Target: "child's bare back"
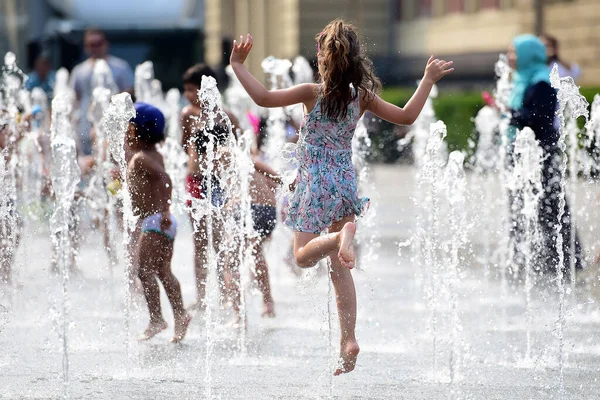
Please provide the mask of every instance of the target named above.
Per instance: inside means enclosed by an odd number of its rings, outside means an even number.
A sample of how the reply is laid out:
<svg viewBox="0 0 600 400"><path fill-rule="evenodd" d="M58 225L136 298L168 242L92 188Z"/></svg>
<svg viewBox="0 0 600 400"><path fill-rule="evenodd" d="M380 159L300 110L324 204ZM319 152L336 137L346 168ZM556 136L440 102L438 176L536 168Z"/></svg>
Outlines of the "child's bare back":
<svg viewBox="0 0 600 400"><path fill-rule="evenodd" d="M170 213L172 182L165 169L163 159L156 149L156 144L164 139L164 117L158 109L145 103L136 103L136 116L130 122L127 134L127 143L133 154L128 164L127 176L134 214L139 216L136 256L139 277L147 303L150 316L149 327L139 336L140 340L148 340L168 327L163 318L160 303L160 291L156 278L161 281L173 310L175 322L175 333L170 342L180 342L184 337L191 319L184 309L180 285L171 270L174 240L177 232L177 222Z"/></svg>

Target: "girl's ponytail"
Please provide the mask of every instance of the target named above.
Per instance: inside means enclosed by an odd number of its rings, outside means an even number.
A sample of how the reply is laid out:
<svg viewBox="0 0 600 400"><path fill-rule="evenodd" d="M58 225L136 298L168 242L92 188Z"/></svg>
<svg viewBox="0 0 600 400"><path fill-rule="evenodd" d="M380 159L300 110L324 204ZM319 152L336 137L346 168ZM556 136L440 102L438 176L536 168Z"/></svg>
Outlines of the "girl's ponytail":
<svg viewBox="0 0 600 400"><path fill-rule="evenodd" d="M316 38L318 43L319 55L319 69L322 81L321 94L322 98L321 103L324 114L333 121L346 117L349 105L361 92L367 101L371 101L374 97L373 93L377 93L381 88L381 83L374 73L372 62L362 54L358 37L354 27L337 18L329 24ZM351 84L355 91L351 90Z"/></svg>

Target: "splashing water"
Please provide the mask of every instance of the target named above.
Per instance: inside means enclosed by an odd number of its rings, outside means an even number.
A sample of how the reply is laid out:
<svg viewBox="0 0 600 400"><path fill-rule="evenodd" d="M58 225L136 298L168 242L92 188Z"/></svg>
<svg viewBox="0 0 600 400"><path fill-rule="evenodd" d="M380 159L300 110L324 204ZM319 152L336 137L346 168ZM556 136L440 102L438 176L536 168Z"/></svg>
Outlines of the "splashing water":
<svg viewBox="0 0 600 400"><path fill-rule="evenodd" d="M23 138L19 144L19 169L20 175L19 179L22 186L22 200L25 205L29 219L36 220L40 219L39 208L42 201L42 186L45 180L44 171L49 169L49 162L48 157L44 157L43 154L49 154L49 145L47 131L50 119L48 113L48 99L45 92L39 88L34 88L31 94L31 106L35 107L36 112L32 119L30 124L31 130L25 133Z"/></svg>
<svg viewBox="0 0 600 400"><path fill-rule="evenodd" d="M0 183L3 189L0 192L0 249L2 250L0 256L0 283L11 283L12 266L15 252L17 246L18 230L18 224L16 210L16 190L14 169L15 169L7 147L0 152Z"/></svg>
<svg viewBox="0 0 600 400"><path fill-rule="evenodd" d="M233 307L236 314L235 324L239 326L238 347L243 357L246 353L246 316L245 289L248 285L247 274L253 266L252 247L247 244L257 234L254 232L251 212L250 181L254 172L250 151L253 140L253 133L247 130L238 140L233 133L228 116L223 110L220 96L215 79L204 76L199 94L200 102L203 106L202 113L203 134L207 134L209 140L201 173L207 180L206 199L193 199L192 215L199 225L200 220L204 218L206 222L208 275L205 282L206 292L205 330L206 338L205 379L205 398L212 398L212 371L213 353L216 339L214 329L217 321L213 320L213 308L218 307L220 269L230 272L233 283L229 290L233 299ZM217 124L224 125L229 133L225 139L216 137L212 134ZM227 203L221 206L213 191L213 184L217 184L222 191L220 195ZM213 233L214 229L220 229L223 236L215 244Z"/></svg>
<svg viewBox="0 0 600 400"><path fill-rule="evenodd" d="M204 199L193 199L192 216L196 223L194 229L199 229L202 220L206 220L207 254L207 273L204 285L206 289L205 300L205 330L206 344L205 355L204 398L213 399L212 388L212 361L215 344L214 332L216 321L213 321L213 307L218 303L219 293L219 264L217 259L222 250L220 245L224 240L220 240L215 250L214 233L214 224L220 222L219 215L220 208L215 207L213 202L213 176L217 175L215 163L221 154L216 151L215 147L217 138L212 133L217 123L217 117L227 122L231 134L231 127L227 115L222 111L220 95L214 78L203 76L198 96L203 107L203 118L204 130L208 135L208 142L206 146L205 162L202 174L206 178L206 195ZM218 186L222 186L221 179Z"/></svg>
<svg viewBox="0 0 600 400"><path fill-rule="evenodd" d="M168 124L168 136L174 140L178 143L180 143L182 134L179 119L181 95L180 91L176 88L172 88L167 91L165 98L165 101L167 106Z"/></svg>
<svg viewBox="0 0 600 400"><path fill-rule="evenodd" d="M377 197L377 190L372 181L371 170L367 158L371 151L371 147L372 143L368 133L364 114L357 124L352 141L352 160L356 173L359 190L369 194L371 204L369 211L361 221L361 225L365 228L358 231L356 239L359 254L358 259L364 262L368 261L372 263L376 262L378 258L378 251L380 244L379 232L376 228L376 209L373 205ZM360 250L364 247L367 247L367 252L363 254Z"/></svg>
<svg viewBox="0 0 600 400"><path fill-rule="evenodd" d="M118 93L118 87L115 81L111 70L106 60L100 59L95 61L92 73L91 84L92 90L96 88L105 88L110 89L113 94Z"/></svg>
<svg viewBox="0 0 600 400"><path fill-rule="evenodd" d="M112 90L107 87L97 86L92 93L92 101L88 110L88 117L95 131L95 145L93 149L93 154L95 161L94 171L89 183L85 190L85 197L92 212L92 216L103 223L104 237L104 248L109 260L110 270L112 274L112 266L116 265L117 261L117 255L115 246L113 243L110 220L113 219L116 213L116 203L107 190L107 186L112 184L111 170L113 166L106 154L105 144L107 139L105 124L105 113L109 106Z"/></svg>
<svg viewBox="0 0 600 400"><path fill-rule="evenodd" d="M180 97L180 92L176 89L171 89L167 94L168 113L167 114L168 122L167 126L168 130L167 136L164 142L158 146L158 150L164 159L166 171L171 178L173 182L184 182L187 174L187 163L189 158L181 146L181 130L179 126L179 113L180 109L179 105ZM178 212L184 212L185 205L185 201L187 194L183 185L174 185L172 192L172 208Z"/></svg>
<svg viewBox="0 0 600 400"><path fill-rule="evenodd" d="M438 367L438 330L438 309L437 286L440 281L440 261L437 248L439 242L440 228L439 214L440 194L439 179L442 175L442 164L440 160L440 155L445 149L443 141L446 135L446 126L441 120L430 125L430 132L419 172L417 184L421 194L420 198L415 197L414 202L418 210L416 237L413 241L417 243L417 248L421 253L422 264L429 267L427 274L428 283L425 291L431 312L432 351L433 355L433 373L437 375Z"/></svg>
<svg viewBox="0 0 600 400"><path fill-rule="evenodd" d="M500 210L499 216L500 230L499 246L496 252L492 256L498 269L501 281L501 294L502 298L508 297L508 274L515 256L513 251L515 246L511 235L512 223L510 211L512 205L508 196L500 196L495 208ZM511 78L512 69L510 67L506 54L500 54L499 59L495 65L495 72L497 79L494 95L495 102L500 109L503 115L507 114L509 109L508 105L513 86ZM510 119L508 118L501 119L498 127L500 139L500 147L498 161L499 180L504 184L511 179L511 173L509 159L510 145L510 140L508 136ZM502 309L504 324L506 324L506 309Z"/></svg>
<svg viewBox="0 0 600 400"><path fill-rule="evenodd" d="M466 192L467 184L465 172L463 167L464 161L464 154L458 151L453 151L450 155L444 173L443 185L445 189L445 196L449 206L448 219L448 230L450 241L449 252L446 256L447 260L444 264L446 265L440 284L445 286L450 310L449 314L450 336L449 369L452 388L452 396L455 398L459 397L457 383L461 373L463 340L462 335L462 326L458 309L458 300L460 277L460 252L468 242L468 232L469 228L466 216Z"/></svg>
<svg viewBox="0 0 600 400"><path fill-rule="evenodd" d="M433 101L438 95L438 87L434 85L421 112L406 136L398 141L399 150L401 150L410 143L412 143L412 152L415 165L419 170L426 157L426 151L430 133L430 126L437 121L433 105ZM444 142L442 147L438 153L439 159L445 161L447 158L447 149Z"/></svg>
<svg viewBox="0 0 600 400"><path fill-rule="evenodd" d="M282 107L270 108L267 111L268 116L267 123L267 136L264 150L267 161L278 171L284 167L280 154L281 150L287 144L287 126L288 114L286 109ZM277 59L273 57L267 57L261 64L263 70L267 76L272 90L285 88L291 86L291 80L289 76L289 71L292 65L290 61L286 59Z"/></svg>
<svg viewBox="0 0 600 400"><path fill-rule="evenodd" d="M68 288L71 247L69 229L69 219L76 188L80 178L80 171L77 161L77 154L75 141L72 137L72 132L69 117L72 108L67 95L57 95L52 103L51 148L52 153L51 172L52 184L55 195L55 210L52 216L51 223L52 236L59 251L59 267L62 279L62 323L61 338L63 353L63 374L64 398L68 397L69 370L68 347Z"/></svg>
<svg viewBox="0 0 600 400"><path fill-rule="evenodd" d="M226 72L229 79L229 85L224 93L224 99L233 114L237 117L240 124L239 128L243 131L256 128L250 123L250 119L246 117L248 113L253 113L256 117L258 113L258 107L252 100L235 74L231 66L230 65L226 67Z"/></svg>
<svg viewBox="0 0 600 400"><path fill-rule="evenodd" d="M0 153L0 181L2 188L0 195L0 251L0 282L11 283L12 268L20 230L17 214L17 181L19 161L19 157L16 149L21 133L17 122L20 116L18 105L18 97L21 91L22 85L27 78L23 71L18 67L14 53L8 52L4 58L4 65L1 70L0 79L0 127L4 130L2 139L4 143Z"/></svg>
<svg viewBox="0 0 600 400"><path fill-rule="evenodd" d="M476 130L479 134L477 146L474 156L474 168L476 173L475 178L481 184L476 184L474 188L479 189L478 195L481 199L481 221L485 226L485 231L489 233L483 239L483 249L480 261L484 269L485 276L489 276L492 263L492 248L495 241L493 235L498 231L497 220L493 214L497 211L492 206L497 200L493 192L493 188L498 180L498 171L501 169L499 156L501 151L498 139L498 132L500 124L500 115L493 107L484 106L477 114L474 121Z"/></svg>
<svg viewBox="0 0 600 400"><path fill-rule="evenodd" d="M565 306L564 267L565 256L563 246L563 217L565 213L566 199L566 180L567 164L565 134L566 113L570 110L572 118L576 119L581 116L587 118L587 108L588 104L585 98L579 93L579 89L571 77L560 78L557 65L555 64L550 75L550 80L552 87L558 90L559 111L558 112L560 133L558 143L558 147L562 156L562 162L560 166L560 190L558 194L559 204L558 223L556 227L556 247L558 255L558 262L556 267L557 275L557 285L559 296L559 311L557 323L557 330L556 334L559 342L559 392L562 397L564 393L564 332L566 323L565 314ZM574 267L572 262L570 272L572 281L574 281L575 275ZM574 259L574 254L572 254L570 259ZM575 236L573 230L571 236ZM572 219L568 223L572 223Z"/></svg>
<svg viewBox="0 0 600 400"><path fill-rule="evenodd" d="M62 94L66 94L70 97L71 103L75 99L75 95L72 89L69 84L69 71L65 68L61 68L56 71L55 79L54 96Z"/></svg>
<svg viewBox="0 0 600 400"><path fill-rule="evenodd" d="M154 70L152 61L147 61L135 67L135 77L134 86L136 97L136 101L141 102L151 103L152 99L152 82L154 78Z"/></svg>
<svg viewBox="0 0 600 400"><path fill-rule="evenodd" d="M313 70L310 64L307 59L302 56L297 56L293 61L291 69L294 75L294 80L293 78L294 85L298 85L304 83L310 83L314 82L314 75Z"/></svg>
<svg viewBox="0 0 600 400"><path fill-rule="evenodd" d="M123 243L125 250L125 326L125 345L127 361L126 370L126 374L129 375L129 346L131 302L131 289L135 279L132 262L132 255L130 249L129 250L131 234L136 228L137 218L133 213L131 199L127 181L127 162L125 148L126 134L130 119L134 118L136 114L131 97L128 93L122 93L112 96L110 104L104 114L104 120L103 124L108 145L109 154L113 157L119 168L121 184L121 189L119 193L122 200L124 228L123 237Z"/></svg>
<svg viewBox="0 0 600 400"><path fill-rule="evenodd" d="M508 104L512 90L511 74L512 70L509 64L508 59L506 54L500 54L494 68L497 79L494 95L495 101L498 106L503 113L509 109Z"/></svg>
<svg viewBox="0 0 600 400"><path fill-rule="evenodd" d="M515 140L514 153L515 161L512 173L512 180L509 184L509 189L514 197L519 197L522 206L520 210L523 232L523 265L524 271L519 272L525 276L525 284L524 288L525 294L526 344L525 363L531 363L531 333L532 325L531 292L532 288L535 283L534 279L535 275L534 271L538 269L535 263L538 258L538 250L541 243L541 232L539 224L539 208L541 196L543 192L542 179L543 150L538 144L533 131L529 128L525 128L518 132Z"/></svg>

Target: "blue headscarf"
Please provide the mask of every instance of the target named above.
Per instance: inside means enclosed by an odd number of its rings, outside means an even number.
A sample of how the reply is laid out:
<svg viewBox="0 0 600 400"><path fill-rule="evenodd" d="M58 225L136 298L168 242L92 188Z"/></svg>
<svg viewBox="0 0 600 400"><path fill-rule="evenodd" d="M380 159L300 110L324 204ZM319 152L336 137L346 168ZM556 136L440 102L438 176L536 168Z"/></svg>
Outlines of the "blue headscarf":
<svg viewBox="0 0 600 400"><path fill-rule="evenodd" d="M550 69L547 65L547 59L545 46L536 36L529 34L524 34L516 37L513 42L517 56L517 65L516 69L513 73L512 79L513 87L509 103L510 109L517 110L522 107L524 94L529 87L540 82L549 82Z"/></svg>

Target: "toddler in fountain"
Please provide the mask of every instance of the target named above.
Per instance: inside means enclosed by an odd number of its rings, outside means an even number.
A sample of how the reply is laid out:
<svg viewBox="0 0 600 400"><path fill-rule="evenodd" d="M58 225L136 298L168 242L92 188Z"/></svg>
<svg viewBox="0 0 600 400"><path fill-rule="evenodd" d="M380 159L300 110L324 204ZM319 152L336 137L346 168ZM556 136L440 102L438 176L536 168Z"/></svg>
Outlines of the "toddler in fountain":
<svg viewBox="0 0 600 400"><path fill-rule="evenodd" d="M171 342L179 342L184 338L191 318L184 309L180 284L171 271L171 265L174 241L177 230L177 223L170 211L172 185L171 180L165 169L162 157L156 148L156 144L164 139L165 118L157 108L145 103L135 103L136 115L130 122L126 136L127 144L132 153L127 170L127 176L134 214L139 216L137 245L136 249L138 273L146 300L150 316L149 327L140 335L139 340L148 340L168 327L162 315L160 300L160 291L157 279L162 283L173 310L175 322L175 332Z"/></svg>
<svg viewBox="0 0 600 400"><path fill-rule="evenodd" d="M312 267L322 258L331 257L330 276L335 290L340 324L340 364L333 374L337 375L354 370L359 350L355 335L356 313L356 296L353 279L350 270L355 265L355 256L352 244L356 229L354 218L366 212L368 199L358 197L355 171L352 164L351 142L358 120L365 111L369 111L381 118L396 124L412 124L420 113L434 83L452 71L451 62L429 58L424 75L415 93L403 109L381 99L376 93L382 85L374 75L371 62L362 53L355 27L335 19L316 37L319 74L322 80L321 84L302 84L286 89L269 91L245 68L244 63L252 47L252 38L249 34L238 43L234 41L230 62L236 75L252 99L261 107L281 107L302 103L307 111L298 143L297 152L299 170L285 223L294 230L294 258L299 267Z"/></svg>

